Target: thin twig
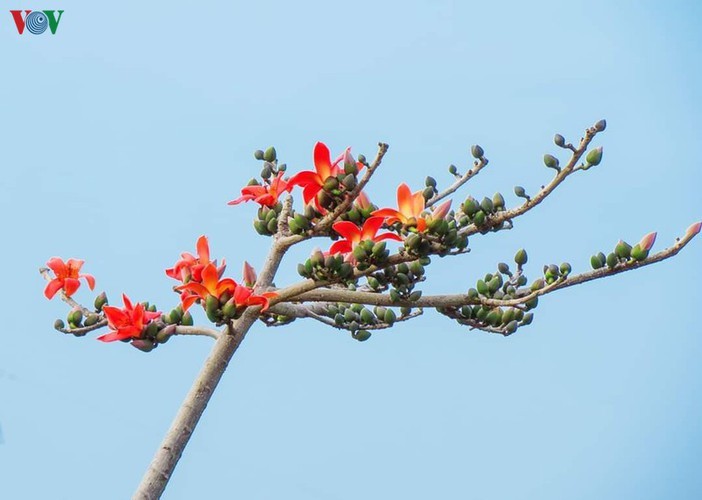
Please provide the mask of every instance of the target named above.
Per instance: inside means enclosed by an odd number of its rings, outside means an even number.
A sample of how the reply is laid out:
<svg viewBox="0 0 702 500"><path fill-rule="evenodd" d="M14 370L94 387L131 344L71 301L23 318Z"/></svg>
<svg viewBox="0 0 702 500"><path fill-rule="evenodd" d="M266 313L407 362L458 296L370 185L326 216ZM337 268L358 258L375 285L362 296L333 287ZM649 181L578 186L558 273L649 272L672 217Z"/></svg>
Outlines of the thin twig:
<svg viewBox="0 0 702 500"><path fill-rule="evenodd" d="M450 186L445 190L435 195L426 202L425 207L430 208L438 202L457 191L461 187L469 180L478 174L488 163L488 158L483 157L475 162L474 166L461 176Z"/></svg>

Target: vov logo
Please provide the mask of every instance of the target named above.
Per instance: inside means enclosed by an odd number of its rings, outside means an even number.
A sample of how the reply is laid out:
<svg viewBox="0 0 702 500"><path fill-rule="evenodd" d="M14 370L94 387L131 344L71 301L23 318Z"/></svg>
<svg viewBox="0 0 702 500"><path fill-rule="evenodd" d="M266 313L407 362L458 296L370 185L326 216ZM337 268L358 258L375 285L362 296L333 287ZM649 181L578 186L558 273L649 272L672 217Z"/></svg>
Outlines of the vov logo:
<svg viewBox="0 0 702 500"><path fill-rule="evenodd" d="M22 35L25 29L36 36L44 33L48 27L53 35L55 34L62 16L64 10L46 10L40 11L24 10L24 18L21 10L9 10L12 16L19 34ZM58 11L58 17L55 16Z"/></svg>

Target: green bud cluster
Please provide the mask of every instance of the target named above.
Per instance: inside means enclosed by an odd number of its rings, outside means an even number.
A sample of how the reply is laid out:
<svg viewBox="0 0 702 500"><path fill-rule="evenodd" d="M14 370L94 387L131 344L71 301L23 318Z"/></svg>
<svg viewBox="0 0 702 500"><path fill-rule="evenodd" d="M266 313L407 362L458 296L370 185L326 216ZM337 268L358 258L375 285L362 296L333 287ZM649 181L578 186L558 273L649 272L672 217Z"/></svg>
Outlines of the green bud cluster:
<svg viewBox="0 0 702 500"><path fill-rule="evenodd" d="M568 262L564 262L559 266L555 264L544 265L543 269L544 279L545 284L549 285L561 278L564 278L568 276L572 270L571 266Z"/></svg>
<svg viewBox="0 0 702 500"><path fill-rule="evenodd" d="M456 320L458 323L477 328L489 328L496 329L505 336L515 333L519 327L529 325L533 320L533 313L514 307L493 307L482 305L465 305L459 308L455 308L441 309L440 312Z"/></svg>
<svg viewBox="0 0 702 500"><path fill-rule="evenodd" d="M355 283L356 279L353 276L354 269L352 265L344 260L343 256L339 254L325 256L320 250L316 250L312 254L304 263L298 264L297 268L298 272L302 277L318 281L333 281L338 280L349 283Z"/></svg>
<svg viewBox="0 0 702 500"><path fill-rule="evenodd" d="M368 329L381 329L391 327L398 319L397 313L391 308L387 308L382 306L377 306L372 309L360 304L336 303L329 306L323 314L333 320L335 325L339 328L347 330L351 332L354 339L361 341L367 340L370 336ZM401 308L401 318L411 313L411 309L407 308Z"/></svg>
<svg viewBox="0 0 702 500"><path fill-rule="evenodd" d="M458 222L460 227L464 227L472 223L484 233L489 230L496 231L504 228L504 223L488 228L489 219L491 215L506 210L504 195L497 191L491 198L485 197L479 202L471 196L467 197L461 206L461 213L457 217Z"/></svg>
<svg viewBox="0 0 702 500"><path fill-rule="evenodd" d="M258 234L266 236L271 236L277 233L278 227L278 217L282 209L282 204L280 202L273 207L262 206L258 209L257 216L253 223L255 229Z"/></svg>
<svg viewBox="0 0 702 500"><path fill-rule="evenodd" d="M310 219L304 215L299 213L293 213L292 216L289 216L287 221L288 223L288 227L293 234L303 234L307 232L311 226Z"/></svg>
<svg viewBox="0 0 702 500"><path fill-rule="evenodd" d="M421 291L414 289L415 285L425 280L425 266L431 263L430 257L423 257L409 263L401 263L393 266L389 266L368 276L367 281L370 288L379 292L390 289L389 294L393 302L397 302L401 300L416 301L421 297Z"/></svg>
<svg viewBox="0 0 702 500"><path fill-rule="evenodd" d="M425 180L425 187L422 193L425 200L428 200L435 196L438 193L436 180L431 176L427 176Z"/></svg>
<svg viewBox="0 0 702 500"><path fill-rule="evenodd" d="M278 163L277 153L275 147L271 146L264 150L257 150L253 153L255 159L263 162L263 164L260 175L263 180L268 180L286 170L286 165ZM248 185L260 185L257 181L253 180Z"/></svg>
<svg viewBox="0 0 702 500"><path fill-rule="evenodd" d="M352 206L348 211L341 215L340 220L347 220L352 222L361 227L365 221L370 217L372 212L378 209L377 205L371 204L368 208L363 209L355 205Z"/></svg>
<svg viewBox="0 0 702 500"><path fill-rule="evenodd" d="M648 257L649 251L642 248L638 243L632 246L623 240L619 240L612 252L606 255L601 252L592 256L590 261L592 269L599 269L605 267L612 269L618 266L625 265L644 260Z"/></svg>

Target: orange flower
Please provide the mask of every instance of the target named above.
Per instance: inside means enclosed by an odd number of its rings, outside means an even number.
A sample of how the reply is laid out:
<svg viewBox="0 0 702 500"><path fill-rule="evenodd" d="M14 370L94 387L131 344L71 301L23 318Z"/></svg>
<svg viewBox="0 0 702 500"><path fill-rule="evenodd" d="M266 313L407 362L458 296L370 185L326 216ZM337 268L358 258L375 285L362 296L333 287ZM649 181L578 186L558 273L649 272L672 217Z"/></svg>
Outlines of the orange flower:
<svg viewBox="0 0 702 500"><path fill-rule="evenodd" d="M343 221L337 222L331 227L344 238L333 243L329 250L329 254L334 254L338 253L347 254L353 251L354 247L362 241L369 240L376 242L387 240L403 241L398 235L391 233L376 234L384 222L384 217L370 217L364 222L362 229L350 221Z"/></svg>
<svg viewBox="0 0 702 500"><path fill-rule="evenodd" d="M143 331L150 322L161 317L162 312L148 312L140 302L135 307L127 296L123 293L123 300L125 307L121 309L113 306L104 306L103 311L108 322L108 326L114 330L97 338L98 341L109 342L134 338L140 338Z"/></svg>
<svg viewBox="0 0 702 500"><path fill-rule="evenodd" d="M421 190L411 194L410 188L404 182L397 188L397 201L399 210L384 208L372 212L372 216L380 216L386 218L389 225L399 222L405 225L416 225L418 231L423 232L427 226L427 221L422 215L425 209L425 200ZM451 202L450 200L436 208L432 215L433 218L444 218L450 207Z"/></svg>
<svg viewBox="0 0 702 500"><path fill-rule="evenodd" d="M202 281L198 282L193 281L175 288L182 291L181 300L184 311L188 310L198 299L206 300L208 296L213 296L219 300L226 292L233 298L237 306L245 307L255 305L261 305L264 312L269 306L269 298L276 296L276 293L265 293L261 295L254 295L252 290L248 287L239 285L232 278L226 278L220 279L218 272L213 263L210 263L203 268L201 273Z"/></svg>
<svg viewBox="0 0 702 500"><path fill-rule="evenodd" d="M364 165L360 162L356 162L351 155L349 148L332 163L329 149L323 142L317 142L314 147L313 156L315 171L303 171L296 174L289 179L288 186L299 186L303 188L303 198L306 205L313 201L317 210L322 213L327 212L319 203L317 199L317 195L322 189L326 180L331 177L335 177L344 172L339 169L338 165L343 159L345 163L355 163L359 171Z"/></svg>
<svg viewBox="0 0 702 500"><path fill-rule="evenodd" d="M290 192L293 186L289 182L282 179L283 172L279 172L279 174L271 181L261 186L257 185L247 186L241 189L242 196L235 200L228 202L228 205L236 205L240 203L253 200L263 206L274 207L278 202L279 196L285 192Z"/></svg>
<svg viewBox="0 0 702 500"><path fill-rule="evenodd" d="M196 246L198 257L186 252L181 254L181 259L177 261L173 268L166 269L166 274L170 277L185 283L191 280L199 283L202 279L201 274L204 267L210 263L210 252L207 237L203 235L198 238ZM226 266L224 259L222 265L217 268L217 271L221 276ZM216 261L212 262L216 265Z"/></svg>
<svg viewBox="0 0 702 500"><path fill-rule="evenodd" d="M84 261L76 259L68 259L65 263L61 258L53 257L47 262L47 266L55 273L55 278L50 281L45 288L44 293L47 299L52 299L57 292L62 289L67 297L71 296L76 292L80 285L79 278L84 278L92 291L95 285L95 280L93 276L88 274L79 274Z"/></svg>

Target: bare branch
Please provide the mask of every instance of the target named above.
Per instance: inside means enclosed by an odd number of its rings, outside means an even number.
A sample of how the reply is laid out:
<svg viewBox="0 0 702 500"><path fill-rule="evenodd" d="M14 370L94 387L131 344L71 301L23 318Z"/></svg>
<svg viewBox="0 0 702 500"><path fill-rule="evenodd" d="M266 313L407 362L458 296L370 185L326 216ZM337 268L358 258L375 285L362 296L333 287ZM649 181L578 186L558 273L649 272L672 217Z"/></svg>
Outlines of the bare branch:
<svg viewBox="0 0 702 500"><path fill-rule="evenodd" d="M488 158L483 157L475 161L473 168L468 170L464 175L458 176L457 180L447 189L437 194L427 201L425 205L426 208L430 208L438 202L457 191L461 187L469 180L479 173L488 163Z"/></svg>

